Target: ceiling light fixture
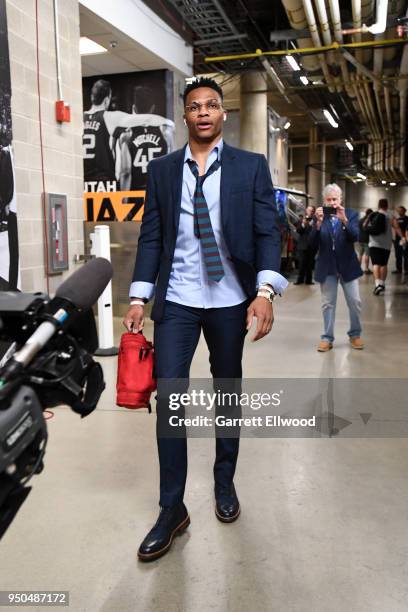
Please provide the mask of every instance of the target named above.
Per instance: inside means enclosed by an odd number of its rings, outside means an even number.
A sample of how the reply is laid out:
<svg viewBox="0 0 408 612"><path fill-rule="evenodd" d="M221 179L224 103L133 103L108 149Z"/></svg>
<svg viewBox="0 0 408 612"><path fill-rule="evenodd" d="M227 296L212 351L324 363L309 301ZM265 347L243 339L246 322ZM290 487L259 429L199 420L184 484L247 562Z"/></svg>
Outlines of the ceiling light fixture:
<svg viewBox="0 0 408 612"><path fill-rule="evenodd" d="M287 61L291 67L293 71L300 71L301 69L301 68L293 55L286 55L285 57Z"/></svg>
<svg viewBox="0 0 408 612"><path fill-rule="evenodd" d="M381 184L384 185L386 184L386 180L381 180Z"/></svg>
<svg viewBox="0 0 408 612"><path fill-rule="evenodd" d="M339 120L340 119L338 114L334 106L332 105L334 104L329 104L331 111L334 117Z"/></svg>
<svg viewBox="0 0 408 612"><path fill-rule="evenodd" d="M389 185L393 187L394 185L395 187L397 183L395 182L390 182Z"/></svg>
<svg viewBox="0 0 408 612"><path fill-rule="evenodd" d="M79 48L80 54L81 56L88 55L92 55L104 53L107 53L108 51L106 48L87 37L80 37Z"/></svg>
<svg viewBox="0 0 408 612"><path fill-rule="evenodd" d="M307 77L303 75L301 76L300 77L300 81L301 81L303 85L308 85L309 83L309 81Z"/></svg>
<svg viewBox="0 0 408 612"><path fill-rule="evenodd" d="M287 120L285 124L284 125L284 129L287 130L290 128L291 124L290 120Z"/></svg>
<svg viewBox="0 0 408 612"><path fill-rule="evenodd" d="M361 173L359 171L357 174L357 178L358 177L362 180L366 180L367 177Z"/></svg>
<svg viewBox="0 0 408 612"><path fill-rule="evenodd" d="M354 150L354 146L352 144L348 139L347 141L346 139L345 144L350 151L353 151Z"/></svg>
<svg viewBox="0 0 408 612"><path fill-rule="evenodd" d="M334 128L338 128L339 125L335 120L332 115L327 109L323 109L323 113L325 116L327 120Z"/></svg>

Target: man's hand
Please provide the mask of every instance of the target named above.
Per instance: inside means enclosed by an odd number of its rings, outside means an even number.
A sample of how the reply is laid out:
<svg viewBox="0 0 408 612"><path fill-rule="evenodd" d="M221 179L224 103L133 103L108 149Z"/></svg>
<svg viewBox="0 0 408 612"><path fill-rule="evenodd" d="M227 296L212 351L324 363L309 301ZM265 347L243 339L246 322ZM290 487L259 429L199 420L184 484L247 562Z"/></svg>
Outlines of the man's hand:
<svg viewBox="0 0 408 612"><path fill-rule="evenodd" d="M324 218L323 207L318 207L315 213L316 223L317 230L318 229L320 229L322 223Z"/></svg>
<svg viewBox="0 0 408 612"><path fill-rule="evenodd" d="M260 296L255 298L248 307L247 312L247 324L246 329L249 330L252 325L253 319L255 316L257 320L257 325L255 334L252 339L253 342L259 340L271 331L274 319L272 303L265 298Z"/></svg>
<svg viewBox="0 0 408 612"><path fill-rule="evenodd" d="M129 332L137 333L143 329L144 325L144 307L140 305L134 305L130 306L124 318L123 323L126 328Z"/></svg>
<svg viewBox="0 0 408 612"><path fill-rule="evenodd" d="M348 220L345 213L345 208L341 205L339 204L337 207L336 211L337 217L343 224L347 224L348 222Z"/></svg>

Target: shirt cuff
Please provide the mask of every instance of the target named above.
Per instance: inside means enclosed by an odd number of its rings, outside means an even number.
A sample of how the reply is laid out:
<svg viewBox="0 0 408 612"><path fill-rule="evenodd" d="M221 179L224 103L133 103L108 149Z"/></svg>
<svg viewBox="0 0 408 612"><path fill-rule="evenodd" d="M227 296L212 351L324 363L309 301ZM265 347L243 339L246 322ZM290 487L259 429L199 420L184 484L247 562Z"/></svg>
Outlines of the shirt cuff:
<svg viewBox="0 0 408 612"><path fill-rule="evenodd" d="M141 281L136 281L131 283L129 293L129 297L136 297L144 299L149 300L153 297L155 285L152 283Z"/></svg>
<svg viewBox="0 0 408 612"><path fill-rule="evenodd" d="M285 277L284 277L279 273L275 271L267 270L262 270L257 273L257 288L264 284L270 284L273 288L276 293L281 294L283 293L289 284Z"/></svg>

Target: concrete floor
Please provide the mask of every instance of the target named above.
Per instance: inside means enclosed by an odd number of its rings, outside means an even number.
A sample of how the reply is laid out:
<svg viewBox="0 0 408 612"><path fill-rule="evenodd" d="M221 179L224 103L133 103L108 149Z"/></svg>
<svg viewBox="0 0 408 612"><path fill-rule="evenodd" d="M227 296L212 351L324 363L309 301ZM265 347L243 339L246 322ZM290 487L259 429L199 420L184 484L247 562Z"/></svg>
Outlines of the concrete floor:
<svg viewBox="0 0 408 612"><path fill-rule="evenodd" d="M157 517L158 469L154 436L155 417L143 411L132 412L114 406L115 358L103 359L108 386L95 413L82 421L67 408L54 409L55 417L48 421L49 439L44 472L32 480L33 490L1 542L0 589L70 590L70 609L76 612L246 612L251 609L261 612L395 612L408 611L408 488L408 439L394 439L242 439L236 484L242 507L241 517L232 526L219 523L213 514L212 481L213 439L189 439L189 473L185 500L191 514L191 526L182 537L177 538L170 553L160 560L146 565L137 562L136 548ZM246 343L244 370L246 377L407 377L408 285L395 280L384 298L372 296L372 276L361 280L366 351L351 351L346 337L347 315L342 294L339 299L336 348L327 355L315 351L321 330L319 287L291 287L277 305L273 334L257 344ZM201 340L193 365L192 377L208 376L206 345ZM150 323L145 330L151 336Z"/></svg>

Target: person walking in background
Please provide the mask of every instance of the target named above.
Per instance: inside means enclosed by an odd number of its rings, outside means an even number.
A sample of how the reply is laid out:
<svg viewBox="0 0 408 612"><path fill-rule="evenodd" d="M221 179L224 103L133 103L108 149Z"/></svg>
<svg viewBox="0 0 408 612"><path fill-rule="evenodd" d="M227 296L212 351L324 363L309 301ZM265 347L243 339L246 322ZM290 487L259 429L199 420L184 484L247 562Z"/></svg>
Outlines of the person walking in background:
<svg viewBox="0 0 408 612"><path fill-rule="evenodd" d="M375 285L373 293L378 296L384 293L386 288L385 284L388 270L387 266L392 245L392 222L388 214L388 200L382 197L378 204L378 211L373 212L368 219L366 226L369 236L369 252L371 261L373 266L373 270Z"/></svg>
<svg viewBox="0 0 408 612"><path fill-rule="evenodd" d="M315 251L309 246L309 238L312 226L315 209L313 206L308 206L304 217L300 218L296 228L298 238L297 243L297 251L299 266L297 279L294 285L299 285L305 283L308 285L314 285L312 278Z"/></svg>
<svg viewBox="0 0 408 612"><path fill-rule="evenodd" d="M408 218L406 215L406 208L402 206L397 207L397 214L392 221L392 226L394 238L393 240L395 253L396 269L391 272L394 274L401 274L403 271L406 277L408 274L408 251L406 248L405 235L408 228Z"/></svg>
<svg viewBox="0 0 408 612"><path fill-rule="evenodd" d="M342 204L342 189L336 184L327 184L323 191L324 206L316 209L316 220L309 237L309 242L311 246L318 250L315 271L315 280L320 283L324 329L320 342L317 348L318 352L326 352L332 349L334 340L334 329L338 287L339 281L342 287L350 315L350 328L348 332L351 347L360 350L365 347L361 338L362 329L360 320L361 306L358 279L363 273L359 264L354 244L359 238L358 212L349 209L345 209Z"/></svg>
<svg viewBox="0 0 408 612"><path fill-rule="evenodd" d="M366 274L372 274L372 272L369 268L369 235L366 228L366 224L370 215L373 211L369 207L365 212L364 216L360 219L359 224L359 261L365 275Z"/></svg>

